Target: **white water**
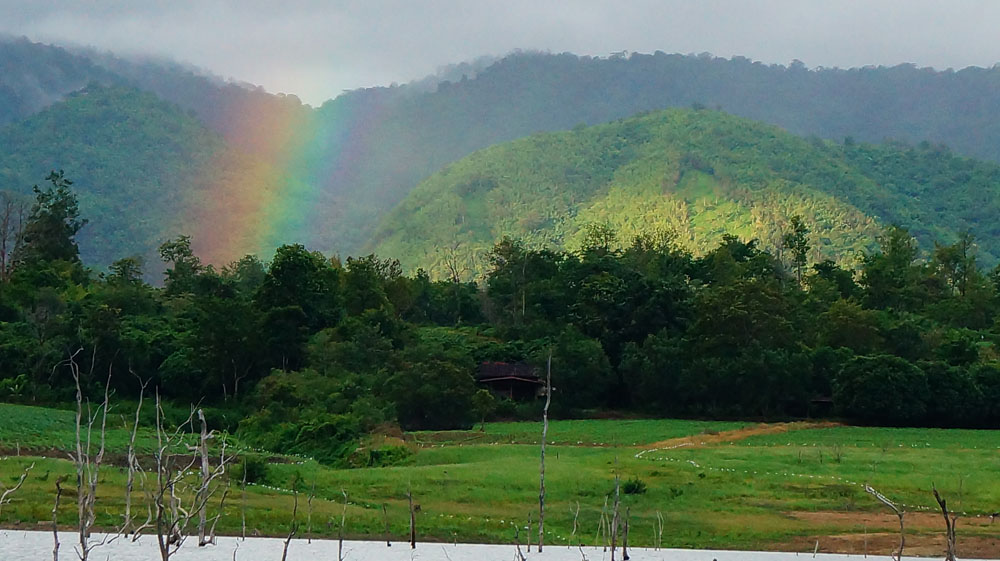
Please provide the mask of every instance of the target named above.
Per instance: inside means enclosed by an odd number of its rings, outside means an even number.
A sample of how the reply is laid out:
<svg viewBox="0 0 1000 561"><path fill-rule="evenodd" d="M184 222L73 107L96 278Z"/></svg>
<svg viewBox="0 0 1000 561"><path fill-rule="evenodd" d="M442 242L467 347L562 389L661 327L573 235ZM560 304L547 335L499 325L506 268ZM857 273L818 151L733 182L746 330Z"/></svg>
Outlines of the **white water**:
<svg viewBox="0 0 1000 561"><path fill-rule="evenodd" d="M405 543L395 543L387 548L384 542L366 541L344 541L344 559L350 561L408 561L415 560L438 561L513 561L516 554L514 545L450 544L419 543L414 551ZM217 545L198 548L196 539L188 540L172 558L177 561L262 561L280 561L284 540L271 538L249 538L242 542L239 538L219 537ZM629 553L633 561L803 561L814 559L812 553L786 553L667 549L656 551L650 549L630 548ZM0 561L43 561L52 559L52 534L39 531L0 530ZM92 549L91 558L95 561L156 561L160 559L155 537L145 535L136 542L120 539ZM338 546L336 541L295 539L289 546L288 561L336 561ZM563 546L547 546L542 553L528 552L521 546L527 560L564 561L582 561L580 549ZM78 556L73 548L76 534L60 533L60 560L74 561ZM816 561L861 561L866 558L860 555L817 554ZM588 561L608 561L611 555L600 548L586 548L582 549ZM887 556L867 556L870 561L889 561ZM95 535L93 540L98 541L103 537Z"/></svg>

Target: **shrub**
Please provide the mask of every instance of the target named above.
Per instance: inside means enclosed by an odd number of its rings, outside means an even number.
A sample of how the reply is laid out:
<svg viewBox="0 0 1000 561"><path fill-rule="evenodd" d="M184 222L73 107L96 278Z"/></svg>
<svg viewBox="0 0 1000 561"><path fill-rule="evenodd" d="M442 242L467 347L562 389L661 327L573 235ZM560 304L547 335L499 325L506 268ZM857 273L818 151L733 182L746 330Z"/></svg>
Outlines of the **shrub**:
<svg viewBox="0 0 1000 561"><path fill-rule="evenodd" d="M242 482L245 474L247 483L260 483L266 481L268 472L268 465L265 459L256 455L244 455L241 461L232 467L230 471L230 480Z"/></svg>
<svg viewBox="0 0 1000 561"><path fill-rule="evenodd" d="M637 477L626 480L622 485L622 492L628 495L644 494L647 490L647 486L644 481L643 481Z"/></svg>

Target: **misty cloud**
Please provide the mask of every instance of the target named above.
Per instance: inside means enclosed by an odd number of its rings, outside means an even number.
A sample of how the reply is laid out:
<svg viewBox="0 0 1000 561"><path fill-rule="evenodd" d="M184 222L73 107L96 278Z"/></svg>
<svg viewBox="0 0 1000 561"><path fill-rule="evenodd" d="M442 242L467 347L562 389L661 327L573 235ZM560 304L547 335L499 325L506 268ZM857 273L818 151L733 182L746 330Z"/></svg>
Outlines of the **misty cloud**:
<svg viewBox="0 0 1000 561"><path fill-rule="evenodd" d="M208 69L217 74L259 84L271 91L293 93L315 105L343 90L406 81L433 73L438 67L485 55L501 55L518 48L603 56L616 51L710 52L719 56L739 55L766 62L786 64L796 58L811 66L844 67L908 62L938 68L993 65L1000 57L995 31L1000 21L1000 3L978 0L944 2L917 0L819 2L803 0L725 1L580 0L575 2L546 0L306 1L215 1L139 2L88 0L0 0L0 32L23 35L38 41L85 45L122 54L161 54Z"/></svg>

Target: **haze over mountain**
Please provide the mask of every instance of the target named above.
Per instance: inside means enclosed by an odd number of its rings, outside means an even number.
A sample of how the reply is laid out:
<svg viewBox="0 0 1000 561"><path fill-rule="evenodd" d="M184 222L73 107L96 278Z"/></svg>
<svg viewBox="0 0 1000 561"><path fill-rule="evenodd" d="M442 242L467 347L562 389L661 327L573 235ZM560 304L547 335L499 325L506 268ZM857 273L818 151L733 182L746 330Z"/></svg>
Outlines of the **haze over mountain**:
<svg viewBox="0 0 1000 561"><path fill-rule="evenodd" d="M410 84L351 91L313 110L293 96L273 95L247 84L231 82L167 60L130 60L86 50L71 51L21 40L0 42L0 118L11 124L0 134L0 166L5 188L27 194L48 167L63 168L82 192L101 193L82 197L94 231L118 232L98 248L96 239L83 239L84 257L99 266L118 254L137 253L151 258L160 240L182 234L193 235L195 248L209 261L220 265L251 251L267 256L279 243L301 242L327 253L353 254L371 248L374 229L416 184L444 166L482 148L535 133L597 124L660 108L704 106L780 126L791 133L828 139L879 142L886 138L949 145L958 154L1000 161L1000 123L991 117L1000 110L1000 68L939 71L908 65L841 70L759 64L743 58L630 53L604 58L517 52L494 62L488 59L449 68L446 74ZM89 90L102 100L102 111L91 111L70 95L95 81L106 88ZM923 227L918 217L939 212L918 198L906 201L921 212L895 214L905 226ZM127 227L120 213L101 210L144 205L145 221ZM948 182L971 188L973 179L961 174L946 175ZM171 154L168 158L122 156L134 151ZM972 221L984 243L994 234ZM865 214L885 218L887 210L867 208ZM138 88L156 97L135 96L126 88ZM124 122L130 123L127 142L121 133ZM912 183L931 190L924 177ZM45 116L29 117L46 106Z"/></svg>

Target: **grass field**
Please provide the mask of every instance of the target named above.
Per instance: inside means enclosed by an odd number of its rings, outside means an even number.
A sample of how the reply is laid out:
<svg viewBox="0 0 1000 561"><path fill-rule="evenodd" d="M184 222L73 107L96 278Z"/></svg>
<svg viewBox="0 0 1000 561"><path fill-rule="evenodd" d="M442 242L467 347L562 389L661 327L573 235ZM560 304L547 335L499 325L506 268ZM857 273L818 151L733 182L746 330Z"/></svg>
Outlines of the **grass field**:
<svg viewBox="0 0 1000 561"><path fill-rule="evenodd" d="M662 546L800 550L812 552L818 539L820 551L888 553L895 543L895 518L863 491L865 481L907 506L908 553L937 555L943 542L943 524L930 492L932 483L940 489L954 509L965 513L959 522L959 552L964 556L994 557L1000 552L1000 523L992 525L988 515L1000 508L1000 432L984 431L865 428L812 424L764 425L676 420L553 421L548 438L546 539L549 544L593 543L602 507L614 488L614 476L644 481L646 492L622 497L630 515L631 543L650 546L656 542L658 512L664 519ZM523 527L537 518L540 423L494 423L475 431L408 434L405 439L416 452L400 466L350 470L332 469L307 460L277 458L268 466L267 485L251 487L247 494L247 527L266 535L283 535L290 525L293 481L298 481L301 531L306 532L307 495L313 488L312 534L335 535L345 491L348 495L347 527L349 535L379 537L384 533L382 505L386 505L392 535L401 540L409 523L405 495L409 487L419 507L417 529L424 540L510 542L516 525ZM72 470L65 459L15 458L0 459L0 484L11 485L26 463L37 463L24 487L0 514L3 525L31 526L49 518L55 476ZM0 445L10 451L12 435L43 450L66 445L65 419L36 410L0 405ZM111 466L103 472L99 523L112 527L120 518L124 474ZM228 533L239 532L241 494L232 490L219 528ZM74 505L65 504L60 520L71 525ZM572 533L578 504L577 531Z"/></svg>

